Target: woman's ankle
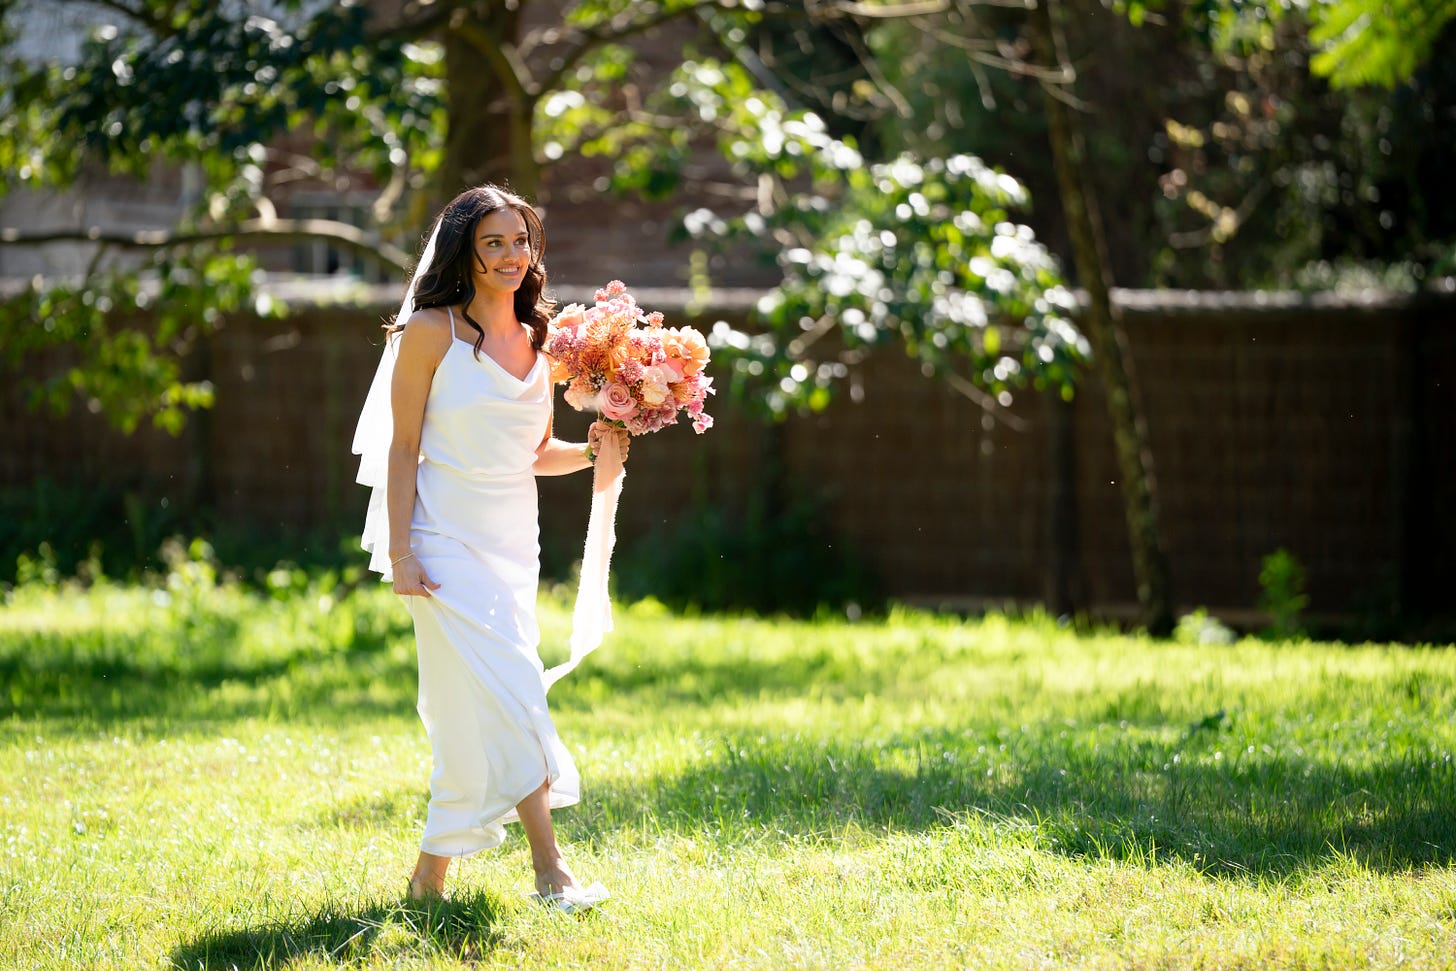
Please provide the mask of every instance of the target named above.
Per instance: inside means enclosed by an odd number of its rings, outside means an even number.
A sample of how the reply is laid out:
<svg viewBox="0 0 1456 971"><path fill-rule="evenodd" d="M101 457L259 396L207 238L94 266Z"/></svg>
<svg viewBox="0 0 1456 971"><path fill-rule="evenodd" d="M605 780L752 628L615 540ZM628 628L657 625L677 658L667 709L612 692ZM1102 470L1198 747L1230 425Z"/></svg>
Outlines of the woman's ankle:
<svg viewBox="0 0 1456 971"><path fill-rule="evenodd" d="M412 878L409 882L409 897L414 900L427 900L442 897L444 890L443 881L424 881L417 878Z"/></svg>
<svg viewBox="0 0 1456 971"><path fill-rule="evenodd" d="M443 893L450 858L444 858L421 852L409 881L411 895L416 897L427 896L437 896Z"/></svg>
<svg viewBox="0 0 1456 971"><path fill-rule="evenodd" d="M535 866L535 883L537 892L543 895L561 892L576 885L576 879L561 857L557 856L553 864L545 866Z"/></svg>

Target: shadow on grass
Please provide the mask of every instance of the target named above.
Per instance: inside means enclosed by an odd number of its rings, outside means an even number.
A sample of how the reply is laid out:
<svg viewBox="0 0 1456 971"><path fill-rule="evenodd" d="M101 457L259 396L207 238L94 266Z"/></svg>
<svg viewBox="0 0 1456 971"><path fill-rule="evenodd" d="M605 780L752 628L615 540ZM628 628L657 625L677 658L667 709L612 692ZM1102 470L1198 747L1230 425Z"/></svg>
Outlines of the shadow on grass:
<svg viewBox="0 0 1456 971"><path fill-rule="evenodd" d="M480 960L500 944L499 926L504 904L490 893L479 892L423 905L406 902L368 904L356 910L330 907L294 918L280 919L241 929L208 931L178 946L169 956L170 968L189 971L227 971L233 969L284 969L305 961L330 960L344 965L373 961L393 963L395 959L434 957L467 963Z"/></svg>
<svg viewBox="0 0 1456 971"><path fill-rule="evenodd" d="M575 838L606 840L614 828L647 826L732 843L747 839L793 839L840 832L849 824L875 830L926 830L976 818L993 829L1018 833L1041 849L1076 857L1152 862L1177 859L1202 872L1259 880L1289 878L1344 857L1388 873L1456 863L1456 773L1449 756L1416 753L1361 768L1270 754L1213 760L1211 745L1195 733L1166 744L1100 738L1094 747L1065 739L1065 722L1027 727L1010 753L997 745L999 726L927 734L885 746L727 735L713 739L718 751L676 778L593 788L577 819L563 816L564 829Z"/></svg>
<svg viewBox="0 0 1456 971"><path fill-rule="evenodd" d="M293 652L251 657L238 651L236 626L222 624L195 638L173 631L59 637L42 644L19 639L0 644L0 719L44 720L52 731L87 731L128 721L166 731L181 724L262 716L325 721L369 715L409 715L415 707L416 679L413 651L390 652L391 638L371 631L354 638L346 649L325 643L304 643ZM178 645L159 651L157 642L164 638Z"/></svg>
<svg viewBox="0 0 1456 971"><path fill-rule="evenodd" d="M820 698L862 697L866 691L881 692L911 653L908 647L891 647L870 656L836 652L832 646L817 645L765 662L735 653L697 655L687 664L678 656L657 654L643 659L628 652L601 651L550 694L553 711L590 711L606 698L629 707L640 702L656 708L713 704L737 698L802 698L810 688ZM546 666L565 660L566 651L562 650L547 654Z"/></svg>

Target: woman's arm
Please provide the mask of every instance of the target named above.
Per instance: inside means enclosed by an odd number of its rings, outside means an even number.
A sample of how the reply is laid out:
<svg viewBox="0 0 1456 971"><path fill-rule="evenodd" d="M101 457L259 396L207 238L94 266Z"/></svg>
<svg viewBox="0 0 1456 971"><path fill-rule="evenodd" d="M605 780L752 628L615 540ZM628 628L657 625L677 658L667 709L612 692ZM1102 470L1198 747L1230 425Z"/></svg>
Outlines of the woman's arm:
<svg viewBox="0 0 1456 971"><path fill-rule="evenodd" d="M388 461L386 500L389 524L389 555L393 566L394 590L397 594L429 596L429 590L439 588L425 572L423 566L411 553L410 528L416 496L421 431L425 406L435 370L453 338L449 322L437 310L414 313L400 335L391 389L393 429Z"/></svg>
<svg viewBox="0 0 1456 971"><path fill-rule="evenodd" d="M629 434L624 429L599 421L590 426L587 443L569 443L551 437L551 425L536 453L537 457L533 470L537 476L549 476L566 474L592 467L592 461L588 456L589 449L594 455L604 433L616 436L622 459L626 461L630 440Z"/></svg>

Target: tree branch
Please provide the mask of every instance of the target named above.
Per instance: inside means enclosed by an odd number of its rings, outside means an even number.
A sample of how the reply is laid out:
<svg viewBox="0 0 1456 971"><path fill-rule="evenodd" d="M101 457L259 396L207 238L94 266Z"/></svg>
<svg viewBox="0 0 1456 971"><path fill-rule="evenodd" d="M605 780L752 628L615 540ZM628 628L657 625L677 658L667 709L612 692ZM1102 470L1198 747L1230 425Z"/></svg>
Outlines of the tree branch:
<svg viewBox="0 0 1456 971"><path fill-rule="evenodd" d="M413 262L407 253L377 236L346 223L322 219L282 220L255 219L228 226L196 232L177 232L170 230L122 231L97 227L48 229L31 231L8 228L0 229L0 245L39 245L58 242L93 242L115 247L137 249L167 249L225 240L246 240L262 243L282 243L307 240L328 242L392 268L407 272Z"/></svg>
<svg viewBox="0 0 1456 971"><path fill-rule="evenodd" d="M500 44L473 21L466 18L460 18L452 26L455 32L490 61L513 103L522 108L528 107L541 91L550 89L534 82L529 68L512 47Z"/></svg>
<svg viewBox="0 0 1456 971"><path fill-rule="evenodd" d="M1200 247L1206 245L1215 238L1215 233L1219 228L1216 220L1210 220L1209 225L1200 230L1169 233L1168 244L1176 249L1187 249ZM1270 187L1270 183L1262 181L1255 185L1233 212L1233 223L1228 239L1232 237L1249 217L1265 196Z"/></svg>
<svg viewBox="0 0 1456 971"><path fill-rule="evenodd" d="M158 34L167 37L176 36L176 31L171 24L164 18L152 14L142 5L139 10L129 6L117 0L90 0L93 4L121 13Z"/></svg>
<svg viewBox="0 0 1456 971"><path fill-rule="evenodd" d="M876 4L861 2L845 2L832 5L827 9L831 15L835 15L873 19L891 19L933 15L947 12L951 7L949 0L909 0L909 2L890 4Z"/></svg>
<svg viewBox="0 0 1456 971"><path fill-rule="evenodd" d="M868 76L878 89L891 104L900 118L908 118L913 114L909 103L879 68L877 60L867 48L858 31L842 31L842 39L855 55Z"/></svg>
<svg viewBox="0 0 1456 971"><path fill-rule="evenodd" d="M414 9L423 5L417 4L407 4L401 12L400 18L392 23L382 24L368 31L367 35L370 40L378 40L384 38L399 40L414 40L424 37L446 24L454 9L452 5L445 3L436 3L433 8L416 19L411 19Z"/></svg>
<svg viewBox="0 0 1456 971"><path fill-rule="evenodd" d="M957 373L947 368L936 373L953 390L967 398L1016 432L1025 432L1028 427L1027 422L1012 413L1001 405L997 399Z"/></svg>
<svg viewBox="0 0 1456 971"><path fill-rule="evenodd" d="M560 42L576 45L564 53L539 84L539 90L546 91L559 87L563 77L590 51L602 45L618 41L661 25L681 16L695 15L710 8L733 9L738 5L733 0L699 0L691 5L665 9L659 6L649 14L633 13L643 5L635 5L617 16L589 28L555 28L538 36L532 35L523 48L533 49L540 44Z"/></svg>

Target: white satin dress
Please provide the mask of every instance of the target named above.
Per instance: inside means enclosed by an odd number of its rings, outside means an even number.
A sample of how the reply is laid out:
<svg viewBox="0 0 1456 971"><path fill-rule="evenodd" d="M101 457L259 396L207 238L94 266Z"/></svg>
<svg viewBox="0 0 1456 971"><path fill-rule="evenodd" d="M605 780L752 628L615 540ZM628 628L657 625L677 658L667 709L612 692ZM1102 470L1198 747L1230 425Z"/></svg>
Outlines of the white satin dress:
<svg viewBox="0 0 1456 971"><path fill-rule="evenodd" d="M549 779L552 809L578 802L580 778L549 717L535 612L539 571L538 498L533 463L548 426L553 401L548 362L541 353L523 381L465 341L455 337L435 372L424 411L416 498L411 525L411 547L437 588L430 597L404 596L414 620L419 666L418 709L432 744L434 763L422 850L440 856L461 857L498 845L504 838L504 824L517 820L514 806Z"/></svg>

